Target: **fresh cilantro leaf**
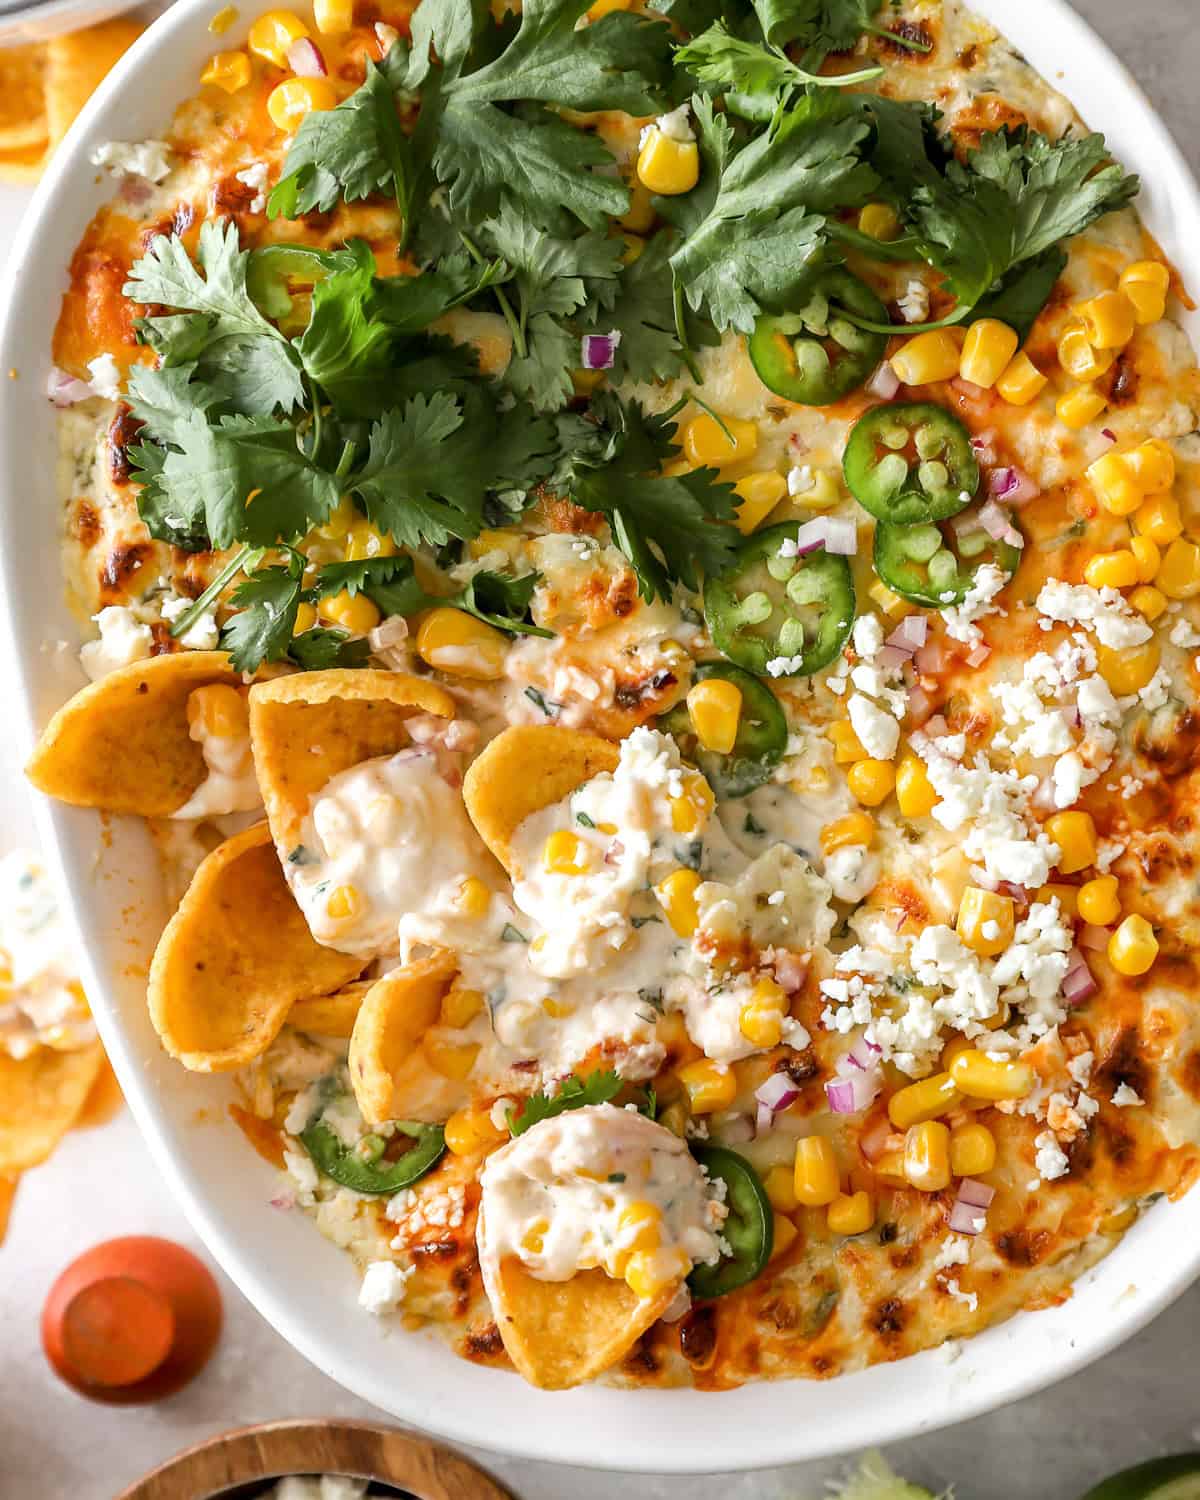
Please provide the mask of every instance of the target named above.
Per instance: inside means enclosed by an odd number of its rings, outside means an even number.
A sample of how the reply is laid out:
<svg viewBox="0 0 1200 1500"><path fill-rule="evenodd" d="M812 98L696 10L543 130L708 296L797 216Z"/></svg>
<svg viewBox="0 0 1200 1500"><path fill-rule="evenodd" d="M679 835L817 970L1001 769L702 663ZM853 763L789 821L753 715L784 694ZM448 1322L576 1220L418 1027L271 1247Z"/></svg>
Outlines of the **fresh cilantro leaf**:
<svg viewBox="0 0 1200 1500"><path fill-rule="evenodd" d="M259 569L243 580L232 593L229 603L236 611L221 629L220 646L229 653L232 664L237 671L253 672L265 661L278 661L287 656L293 637L298 609L303 593L303 557L294 553L286 566L273 566Z"/></svg>
<svg viewBox="0 0 1200 1500"><path fill-rule="evenodd" d="M720 19L728 23L733 20L732 7L728 0L649 0L649 8L656 13L663 15L688 36L697 36Z"/></svg>
<svg viewBox="0 0 1200 1500"><path fill-rule="evenodd" d="M593 298L610 304L616 293L624 246L620 240L600 231L590 231L574 237L556 236L540 226L527 206L505 198L497 215L484 224L486 243L513 271L509 290L515 292L527 318L542 312L565 318Z"/></svg>
<svg viewBox="0 0 1200 1500"><path fill-rule="evenodd" d="M372 317L367 305L373 290L375 263L373 253L363 240L353 240L348 248L354 258L354 266L323 278L314 287L310 323L296 345L307 375L325 392L338 410L349 415L369 415L378 409L380 383L390 364L395 335L389 325Z"/></svg>
<svg viewBox="0 0 1200 1500"><path fill-rule="evenodd" d="M374 313L400 335L413 335L426 329L438 318L492 286L507 280L511 273L504 261L499 259L477 267L464 251L449 254L417 276L398 276L375 280L372 291L372 306Z"/></svg>
<svg viewBox="0 0 1200 1500"><path fill-rule="evenodd" d="M511 1109L506 1113L510 1131L514 1137L522 1134L538 1123L573 1109L610 1103L624 1088L624 1081L615 1070L593 1072L583 1079L573 1074L562 1080L555 1095L537 1092L523 1100L519 1113Z"/></svg>
<svg viewBox="0 0 1200 1500"><path fill-rule="evenodd" d="M332 668L353 668L365 666L370 656L370 646L364 638L351 636L339 629L313 627L292 638L288 651L289 658L304 670L322 670Z"/></svg>
<svg viewBox="0 0 1200 1500"><path fill-rule="evenodd" d="M481 570L474 574L460 594L446 601L506 633L553 638L555 633L528 622L524 618L540 575L534 572L515 578L488 570Z"/></svg>
<svg viewBox="0 0 1200 1500"><path fill-rule="evenodd" d="M326 565L304 597L311 602L347 591L351 596L361 591L376 604L384 615L409 615L438 604L458 608L507 633L553 637L554 633L529 623L525 618L539 575L532 572L517 579L485 569L475 574L461 591L445 595L429 594L416 578L411 559L405 555L386 557Z"/></svg>
<svg viewBox="0 0 1200 1500"><path fill-rule="evenodd" d="M716 574L728 566L740 538L732 522L733 488L719 481L715 471L701 468L672 478L654 472L679 450L672 440L676 425L667 417L647 414L636 401L624 402L611 393L600 393L592 407L606 429L598 449L582 450L566 460L561 481L573 502L606 515L616 544L637 571L642 598L670 597L673 582L680 581L694 590L699 587L699 574Z"/></svg>
<svg viewBox="0 0 1200 1500"><path fill-rule="evenodd" d="M609 380L614 383L627 379L645 383L669 380L679 372L683 355L676 331L673 278L669 258L677 241L672 230L663 228L649 239L639 257L623 270L619 283L619 294L611 309L596 303L589 304L585 320L598 331L614 331L620 335ZM690 347L717 342L717 336L706 320L689 319L687 331Z"/></svg>
<svg viewBox="0 0 1200 1500"><path fill-rule="evenodd" d="M468 538L476 534L481 527L483 497L493 475L486 448L490 425L477 402L470 425L464 422L464 407L456 395L445 390L411 397L402 408L391 408L371 428L368 459L362 469L348 481L373 523L404 546L441 545L451 537Z"/></svg>
<svg viewBox="0 0 1200 1500"><path fill-rule="evenodd" d="M197 269L178 235L154 237L147 254L134 264L122 293L131 300L204 316L207 330L201 343L199 324L186 325L188 345L208 372L224 374L228 392L248 414L268 414L278 408L288 413L303 402L299 361L289 341L258 311L246 288L247 252L240 249L236 225L209 220L201 225ZM169 321L172 341L177 343L181 328L177 319ZM160 318L145 319L149 332L162 331Z"/></svg>
<svg viewBox="0 0 1200 1500"><path fill-rule="evenodd" d="M878 179L862 156L871 128L851 99L824 91L803 96L790 111L777 111L769 127L736 151L728 121L714 115L711 102L695 95L692 104L707 168L711 168L705 199L683 217L684 239L671 256L672 271L694 310L706 306L717 328L750 332L763 309L780 310L819 266L825 246L824 215L866 201Z"/></svg>
<svg viewBox="0 0 1200 1500"><path fill-rule="evenodd" d="M894 45L918 52L929 52L929 46L910 41L902 35L876 24L883 0L751 0L763 32L772 44L779 46L792 43L804 49L810 66L818 66L829 53L850 51L864 34L886 38Z"/></svg>
<svg viewBox="0 0 1200 1500"><path fill-rule="evenodd" d="M570 371L579 363L579 338L549 313L539 313L529 319L524 334L525 350L523 354L515 350L503 375L504 385L539 412L555 411L566 405L575 394Z"/></svg>
<svg viewBox="0 0 1200 1500"><path fill-rule="evenodd" d="M879 67L826 76L813 73L795 64L779 46L761 44L731 34L720 20L675 53L676 66L686 68L700 84L723 93L734 91L744 94L776 97L802 87L843 87L867 82L879 76L883 70Z"/></svg>
<svg viewBox="0 0 1200 1500"><path fill-rule="evenodd" d="M1013 268L973 309L974 317L998 319L1010 325L1018 334L1022 344L1026 341L1040 312L1047 302L1067 263L1067 254L1058 246L1053 246L1032 260L1026 261Z"/></svg>

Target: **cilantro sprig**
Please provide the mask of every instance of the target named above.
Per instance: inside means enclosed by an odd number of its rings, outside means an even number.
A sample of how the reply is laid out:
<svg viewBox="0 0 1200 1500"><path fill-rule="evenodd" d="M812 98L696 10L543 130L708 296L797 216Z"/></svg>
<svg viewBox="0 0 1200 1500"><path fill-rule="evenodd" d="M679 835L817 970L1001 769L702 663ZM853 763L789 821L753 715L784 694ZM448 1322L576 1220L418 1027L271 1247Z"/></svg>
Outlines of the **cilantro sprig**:
<svg viewBox="0 0 1200 1500"><path fill-rule="evenodd" d="M511 1136L518 1136L545 1120L575 1109L611 1103L629 1084L614 1070L598 1070L582 1078L573 1074L561 1080L553 1094L540 1091L524 1098L519 1111L509 1109L506 1113ZM653 1089L645 1089L638 1110L652 1119L656 1116L657 1104Z"/></svg>

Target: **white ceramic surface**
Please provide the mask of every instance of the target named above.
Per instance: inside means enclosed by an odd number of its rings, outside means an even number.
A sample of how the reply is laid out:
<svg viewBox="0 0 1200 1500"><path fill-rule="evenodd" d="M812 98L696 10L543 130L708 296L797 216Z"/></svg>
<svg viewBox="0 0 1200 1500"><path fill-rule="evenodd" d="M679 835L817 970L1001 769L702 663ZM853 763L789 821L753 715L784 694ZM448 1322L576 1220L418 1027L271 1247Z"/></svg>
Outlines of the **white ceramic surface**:
<svg viewBox="0 0 1200 1500"><path fill-rule="evenodd" d="M393 1331L356 1310L357 1279L348 1261L302 1218L266 1207L274 1176L249 1150L225 1114L229 1082L186 1074L161 1053L144 1008L144 978L153 940L163 919L149 838L134 821L117 821L107 839L96 816L40 802L36 811L45 844L71 895L71 918L88 959L85 977L110 1054L157 1162L201 1237L241 1289L296 1348L350 1390L428 1431L527 1457L658 1472L697 1472L773 1465L912 1436L989 1409L1069 1375L1130 1335L1181 1291L1200 1270L1200 1193L1154 1209L1060 1309L1018 1317L951 1352L937 1351L832 1382L759 1386L717 1396L683 1392L627 1394L601 1387L547 1396L506 1375L465 1365L428 1338ZM181 0L122 61L77 122L31 208L14 255L0 338L0 368L17 371L0 394L0 573L21 687L10 720L26 742L82 680L73 651L78 629L63 600L57 549L59 506L54 487L54 414L41 393L49 361L48 341L71 250L94 208L111 192L86 161L89 146L109 138L135 140L160 132L176 101L189 92L212 43L206 27L220 0ZM1141 206L1151 226L1193 286L1200 285L1200 204L1186 165L1132 79L1062 0L979 0L978 9L995 21L1147 180Z"/></svg>

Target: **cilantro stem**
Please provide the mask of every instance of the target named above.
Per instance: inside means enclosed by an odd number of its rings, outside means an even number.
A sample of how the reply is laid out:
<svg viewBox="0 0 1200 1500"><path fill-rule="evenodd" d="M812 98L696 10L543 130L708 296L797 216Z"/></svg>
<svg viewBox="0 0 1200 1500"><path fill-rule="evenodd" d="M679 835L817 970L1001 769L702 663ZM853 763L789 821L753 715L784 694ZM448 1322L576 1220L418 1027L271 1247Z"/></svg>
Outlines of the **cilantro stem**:
<svg viewBox="0 0 1200 1500"><path fill-rule="evenodd" d="M869 24L864 28L866 33L883 39L903 49L918 53L927 55L933 51L932 43L922 42L873 24Z"/></svg>
<svg viewBox="0 0 1200 1500"><path fill-rule="evenodd" d="M691 401L709 415L717 424L732 446L736 449L737 441L730 429L719 413L693 391L689 394Z"/></svg>
<svg viewBox="0 0 1200 1500"><path fill-rule="evenodd" d="M357 443L348 440L343 444L343 449L334 473L337 478L345 477L352 465L357 451Z"/></svg>
<svg viewBox="0 0 1200 1500"><path fill-rule="evenodd" d="M851 248L877 260L901 262L910 262L921 258L916 249L915 240L907 235L892 241L881 241L846 224L830 219L825 226L828 233Z"/></svg>
<svg viewBox="0 0 1200 1500"><path fill-rule="evenodd" d="M875 322L860 316L840 306L839 314L856 327L865 331L884 334L911 336L957 325L969 317L976 304L960 304L948 315L940 320L917 324L898 324Z"/></svg>
<svg viewBox="0 0 1200 1500"><path fill-rule="evenodd" d="M250 556L252 549L244 545L221 569L203 592L170 626L169 633L174 638L179 639L196 623L205 611L219 596Z"/></svg>
<svg viewBox="0 0 1200 1500"><path fill-rule="evenodd" d="M682 285L676 277L673 286L673 304L676 334L680 346L683 360L694 382L699 386L704 383L688 339Z"/></svg>
<svg viewBox="0 0 1200 1500"><path fill-rule="evenodd" d="M492 290L510 331L516 356L522 359L527 358L528 350L524 332L524 319L518 319L506 294L501 286L493 286ZM485 267L488 263L478 248L466 234L460 230L459 237L467 251L478 266Z"/></svg>
<svg viewBox="0 0 1200 1500"><path fill-rule="evenodd" d="M323 434L323 423L319 389L311 377L305 376L304 381L309 393L312 416L311 424L312 440L310 450L307 456L315 464L319 463Z"/></svg>

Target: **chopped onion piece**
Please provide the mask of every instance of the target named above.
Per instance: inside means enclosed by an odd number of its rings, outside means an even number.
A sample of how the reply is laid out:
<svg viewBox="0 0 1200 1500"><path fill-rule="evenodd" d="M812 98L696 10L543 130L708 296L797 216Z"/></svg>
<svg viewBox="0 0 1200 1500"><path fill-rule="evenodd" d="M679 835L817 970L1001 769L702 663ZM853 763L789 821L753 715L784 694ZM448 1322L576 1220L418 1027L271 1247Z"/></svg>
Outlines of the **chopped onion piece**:
<svg viewBox="0 0 1200 1500"><path fill-rule="evenodd" d="M615 329L605 334L584 334L581 343L581 365L586 370L604 370L611 369L615 362L616 350L621 340L621 332Z"/></svg>
<svg viewBox="0 0 1200 1500"><path fill-rule="evenodd" d="M987 644L981 642L972 648L965 658L968 665L975 669L980 666L990 657L991 649Z"/></svg>
<svg viewBox="0 0 1200 1500"><path fill-rule="evenodd" d="M858 1114L873 1102L881 1087L879 1074L873 1070L869 1072L856 1072L825 1081L825 1090L828 1104L832 1114Z"/></svg>
<svg viewBox="0 0 1200 1500"><path fill-rule="evenodd" d="M1092 924L1085 924L1080 931L1078 937L1078 944L1081 949L1099 952L1106 951L1110 937L1109 931L1104 927Z"/></svg>
<svg viewBox="0 0 1200 1500"><path fill-rule="evenodd" d="M956 1233L973 1236L981 1232L986 1225L986 1210L959 1199L954 1204L948 1217L949 1228Z"/></svg>
<svg viewBox="0 0 1200 1500"><path fill-rule="evenodd" d="M47 381L46 394L56 407L66 408L92 397L94 393L90 384L72 377L69 373L56 366L51 368Z"/></svg>
<svg viewBox="0 0 1200 1500"><path fill-rule="evenodd" d="M323 55L310 38L302 37L292 43L287 52L287 60L290 67L297 76L314 78L327 76L327 68Z"/></svg>
<svg viewBox="0 0 1200 1500"><path fill-rule="evenodd" d="M883 1112L862 1131L859 1137L859 1148L865 1160L875 1162L888 1150L893 1132L887 1113Z"/></svg>
<svg viewBox="0 0 1200 1500"><path fill-rule="evenodd" d="M939 714L929 719L924 727L925 735L932 739L944 738L950 734L949 727L944 715Z"/></svg>
<svg viewBox="0 0 1200 1500"><path fill-rule="evenodd" d="M1073 948L1069 957L1069 966L1062 983L1063 998L1072 1006L1080 1004L1096 992L1098 986L1083 955L1078 948Z"/></svg>
<svg viewBox="0 0 1200 1500"><path fill-rule="evenodd" d="M914 658L914 664L918 672L924 675L936 675L942 670L944 662L943 650L941 642L936 640L927 643L916 652Z"/></svg>
<svg viewBox="0 0 1200 1500"><path fill-rule="evenodd" d="M990 1205L995 1196L996 1189L973 1178L963 1178L959 1185L957 1196L958 1201L986 1210Z"/></svg>
<svg viewBox="0 0 1200 1500"><path fill-rule="evenodd" d="M771 1074L755 1091L755 1098L759 1105L773 1111L779 1111L785 1109L799 1097L799 1088L787 1073L782 1071Z"/></svg>
<svg viewBox="0 0 1200 1500"><path fill-rule="evenodd" d="M886 402L892 400L899 391L901 383L889 361L884 361L877 368L865 385L866 391Z"/></svg>
<svg viewBox="0 0 1200 1500"><path fill-rule="evenodd" d="M997 500L1011 506L1019 506L1037 497L1040 491L1035 481L1022 470L1014 466L1003 466L992 469L988 476L988 488L991 495Z"/></svg>
<svg viewBox="0 0 1200 1500"><path fill-rule="evenodd" d="M885 670L892 670L898 668L902 668L910 663L912 659L911 653L898 647L885 645L878 650L873 659L874 664Z"/></svg>
<svg viewBox="0 0 1200 1500"><path fill-rule="evenodd" d="M928 621L924 615L915 613L905 617L886 639L886 645L906 651L911 654L926 645L928 631Z"/></svg>
<svg viewBox="0 0 1200 1500"><path fill-rule="evenodd" d="M857 552L857 526L852 518L835 518L826 518L828 531L828 535L825 547L830 554L850 556Z"/></svg>
<svg viewBox="0 0 1200 1500"><path fill-rule="evenodd" d="M990 500L979 510L978 523L994 540L1006 542L1013 547L1023 547L1023 538L1020 532L1014 528L1007 512L994 500Z"/></svg>

